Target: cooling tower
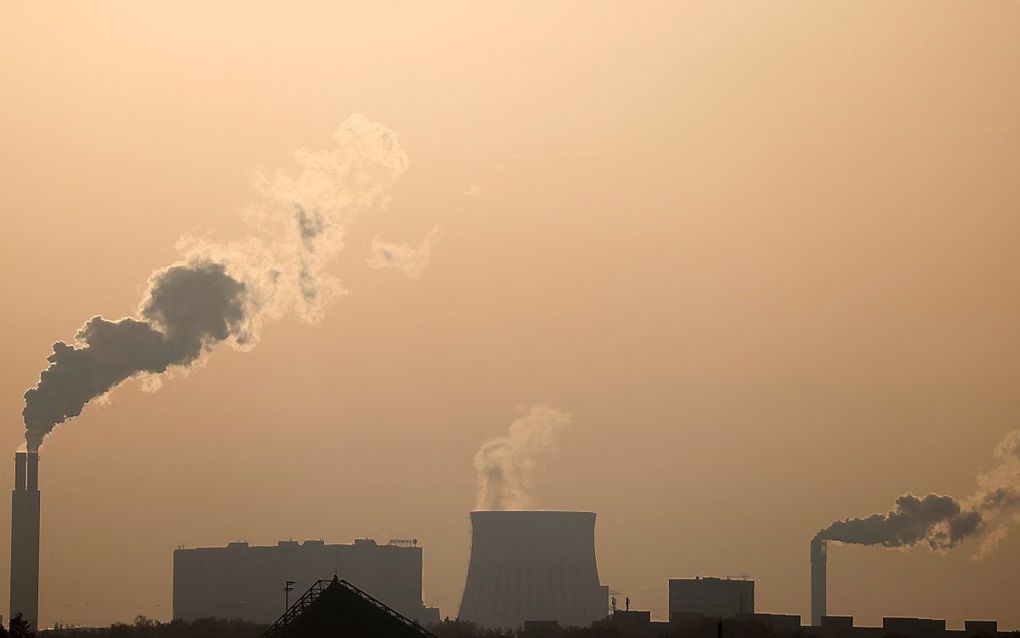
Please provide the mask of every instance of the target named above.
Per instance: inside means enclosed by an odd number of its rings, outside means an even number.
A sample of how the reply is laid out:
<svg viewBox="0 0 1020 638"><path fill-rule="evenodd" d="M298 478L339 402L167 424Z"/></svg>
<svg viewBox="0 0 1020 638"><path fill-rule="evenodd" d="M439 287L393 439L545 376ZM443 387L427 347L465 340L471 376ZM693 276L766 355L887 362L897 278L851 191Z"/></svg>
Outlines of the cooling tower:
<svg viewBox="0 0 1020 638"><path fill-rule="evenodd" d="M811 605L811 612L812 626L821 626L822 617L827 614L827 603L826 599L827 593L827 542L816 538L811 543L810 573L811 579L810 585Z"/></svg>
<svg viewBox="0 0 1020 638"><path fill-rule="evenodd" d="M464 592L458 618L491 628L518 628L527 620L554 620L565 626L585 626L607 615L606 589L601 588L597 571L594 541L595 512L536 511L471 511L472 539L470 559Z"/></svg>
<svg viewBox="0 0 1020 638"><path fill-rule="evenodd" d="M38 627L39 567L40 493L38 487L38 454L34 452L17 452L15 460L15 483L12 495L11 569L10 588L10 618L19 613L34 627Z"/></svg>

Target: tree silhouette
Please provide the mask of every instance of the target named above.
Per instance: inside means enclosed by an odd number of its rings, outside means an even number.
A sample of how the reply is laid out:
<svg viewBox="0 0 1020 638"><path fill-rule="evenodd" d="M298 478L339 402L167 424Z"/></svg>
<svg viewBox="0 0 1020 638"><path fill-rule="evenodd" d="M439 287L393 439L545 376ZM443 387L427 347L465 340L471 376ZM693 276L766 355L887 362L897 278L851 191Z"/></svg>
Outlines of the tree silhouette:
<svg viewBox="0 0 1020 638"><path fill-rule="evenodd" d="M30 623L25 619L21 613L17 613L10 619L8 635L12 638L33 638L35 634L31 627Z"/></svg>

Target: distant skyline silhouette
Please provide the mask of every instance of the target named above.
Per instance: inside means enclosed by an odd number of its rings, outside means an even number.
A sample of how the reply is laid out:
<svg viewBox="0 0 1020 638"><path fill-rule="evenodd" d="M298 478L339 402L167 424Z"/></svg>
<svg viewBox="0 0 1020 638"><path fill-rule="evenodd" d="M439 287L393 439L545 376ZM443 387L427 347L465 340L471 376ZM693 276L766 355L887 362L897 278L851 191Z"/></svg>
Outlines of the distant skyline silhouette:
<svg viewBox="0 0 1020 638"><path fill-rule="evenodd" d="M39 624L107 625L140 617L171 619L173 549L290 540L418 539L423 555L423 603L453 616L461 601L471 549L470 512L477 507L597 512L597 577L633 609L666 619L669 578L750 576L758 610L809 616L809 542L819 532L881 527L893 535L829 547L827 609L875 627L887 616L998 620L1003 628L1020 628L1020 540L994 448L1019 426L1020 292L1020 184L1018 6L1012 3L843 4L785 0L761 5L669 3L639 8L571 2L539 6L314 4L33 6L8 2L0 11L2 279L0 414L4 414L0 482L14 486L14 452L48 432L41 449ZM536 436L514 437L513 425L537 405L561 414ZM0 546L10 548L12 526L0 525Z"/></svg>

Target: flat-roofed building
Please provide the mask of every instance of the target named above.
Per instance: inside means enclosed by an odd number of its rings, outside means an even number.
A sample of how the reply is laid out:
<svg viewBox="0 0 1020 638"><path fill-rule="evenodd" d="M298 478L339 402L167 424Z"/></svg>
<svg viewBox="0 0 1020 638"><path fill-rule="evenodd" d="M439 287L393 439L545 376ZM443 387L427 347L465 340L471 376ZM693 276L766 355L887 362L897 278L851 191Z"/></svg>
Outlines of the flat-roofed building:
<svg viewBox="0 0 1020 638"><path fill-rule="evenodd" d="M669 612L671 620L674 614L702 614L707 617L730 618L740 614L754 613L754 580L725 579L712 577L698 577L691 579L669 579Z"/></svg>
<svg viewBox="0 0 1020 638"><path fill-rule="evenodd" d="M173 617L188 620L206 617L232 619L237 618L262 623L272 623L282 614L285 602L284 583L292 580L295 595L299 595L319 580L339 576L405 616L426 625L438 619L438 612L422 605L422 548L415 542L394 541L382 546L371 539L357 539L351 544L327 544L320 540L281 541L274 546L251 546L245 542L231 543L224 547L177 549L173 556Z"/></svg>

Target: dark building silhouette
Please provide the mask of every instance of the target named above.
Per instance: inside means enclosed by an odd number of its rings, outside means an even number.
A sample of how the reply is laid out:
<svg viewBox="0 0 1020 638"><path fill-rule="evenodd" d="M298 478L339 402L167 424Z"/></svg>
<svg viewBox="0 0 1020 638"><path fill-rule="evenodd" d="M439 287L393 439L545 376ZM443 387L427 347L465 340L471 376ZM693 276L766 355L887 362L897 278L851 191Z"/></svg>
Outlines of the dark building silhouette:
<svg viewBox="0 0 1020 638"><path fill-rule="evenodd" d="M476 511L471 513L472 545L465 587L458 618L489 628L518 629L526 620L556 621L562 626L585 626L607 616L607 590L599 584L594 541L595 512L535 511Z"/></svg>
<svg viewBox="0 0 1020 638"><path fill-rule="evenodd" d="M772 614L766 613L738 614L731 618L720 618L694 613L677 613L668 624L651 620L645 612L632 612L617 620L618 612L610 618L610 626L625 638L720 638L774 638L785 636L796 638L1013 638L1017 633L998 630L997 621L966 621L963 629L947 629L943 620L912 618L885 618L881 627L867 627L853 626L853 617L835 616L823 616L818 626L802 626L800 615ZM527 638L545 638L537 635Z"/></svg>
<svg viewBox="0 0 1020 638"><path fill-rule="evenodd" d="M822 617L827 614L827 542L816 537L810 543L810 591L811 625L820 626Z"/></svg>
<svg viewBox="0 0 1020 638"><path fill-rule="evenodd" d="M884 617L881 627L854 626L852 616L823 616L818 626L803 628L810 638L1003 638L1011 632L999 631L996 621L965 621L964 629L948 629L944 620L938 619L895 617Z"/></svg>
<svg viewBox="0 0 1020 638"><path fill-rule="evenodd" d="M335 638L339 636L376 636L388 638L435 638L432 634L413 621L395 611L352 584L334 577L331 581L321 580L314 583L264 634L264 638Z"/></svg>
<svg viewBox="0 0 1020 638"><path fill-rule="evenodd" d="M739 614L735 617L738 620L759 625L777 634L795 633L801 630L801 617L797 615L766 613L749 613L747 614Z"/></svg>
<svg viewBox="0 0 1020 638"><path fill-rule="evenodd" d="M555 638L564 632L557 621L551 620L526 620L523 625L522 629L516 633L516 638Z"/></svg>
<svg viewBox="0 0 1020 638"><path fill-rule="evenodd" d="M609 619L608 625L622 638L663 638L667 637L694 638L771 638L786 636L793 638L999 638L1016 637L1015 633L999 631L996 621L966 621L963 629L947 629L944 620L892 617L884 618L881 627L854 627L852 617L840 616L823 616L817 626L801 626L801 616L763 613L738 614L728 619L692 612L679 612L673 615L669 624L651 620L649 613L640 611L616 611ZM555 631L531 632L525 638L555 638Z"/></svg>
<svg viewBox="0 0 1020 638"><path fill-rule="evenodd" d="M821 636L831 636L835 638L844 634L850 630L854 629L852 616L822 616L819 623L816 627L815 633Z"/></svg>
<svg viewBox="0 0 1020 638"><path fill-rule="evenodd" d="M652 621L650 611L640 610L616 610L609 618L609 626L624 636L632 638L650 638L664 634L668 629L669 623Z"/></svg>
<svg viewBox="0 0 1020 638"><path fill-rule="evenodd" d="M321 540L281 541L275 546L253 546L240 542L217 548L177 549L173 558L173 617L188 620L207 617L239 619L268 624L277 618L284 605L284 582L293 580L297 591L305 590L321 578L338 575L405 616L425 624L439 620L438 609L424 607L422 603L422 548L415 543L396 540L382 546L371 539L356 539L353 544L326 544Z"/></svg>
<svg viewBox="0 0 1020 638"><path fill-rule="evenodd" d="M631 638L655 638L664 637L671 633L672 628L669 623L652 620L650 610L622 610L616 609L606 618L595 622L585 628L563 628L555 621L541 621L529 620L524 622L523 629L515 633L515 638L550 638L594 636L601 636ZM714 634L704 638L717 638ZM690 638L702 638L696 636Z"/></svg>
<svg viewBox="0 0 1020 638"><path fill-rule="evenodd" d="M671 620L676 613L684 614L695 613L714 617L729 618L741 614L754 612L754 580L723 579L711 577L700 577L692 579L669 579L669 616Z"/></svg>
<svg viewBox="0 0 1020 638"><path fill-rule="evenodd" d="M883 621L883 631L889 635L924 638L941 636L946 630L946 625L944 620L914 618L892 617L885 617Z"/></svg>
<svg viewBox="0 0 1020 638"><path fill-rule="evenodd" d="M997 621L991 620L965 620L964 633L970 636L994 636L998 632Z"/></svg>
<svg viewBox="0 0 1020 638"><path fill-rule="evenodd" d="M15 459L15 482L12 495L11 562L9 618L19 614L34 628L38 626L40 533L40 494L38 483L39 456L37 452L17 452Z"/></svg>

